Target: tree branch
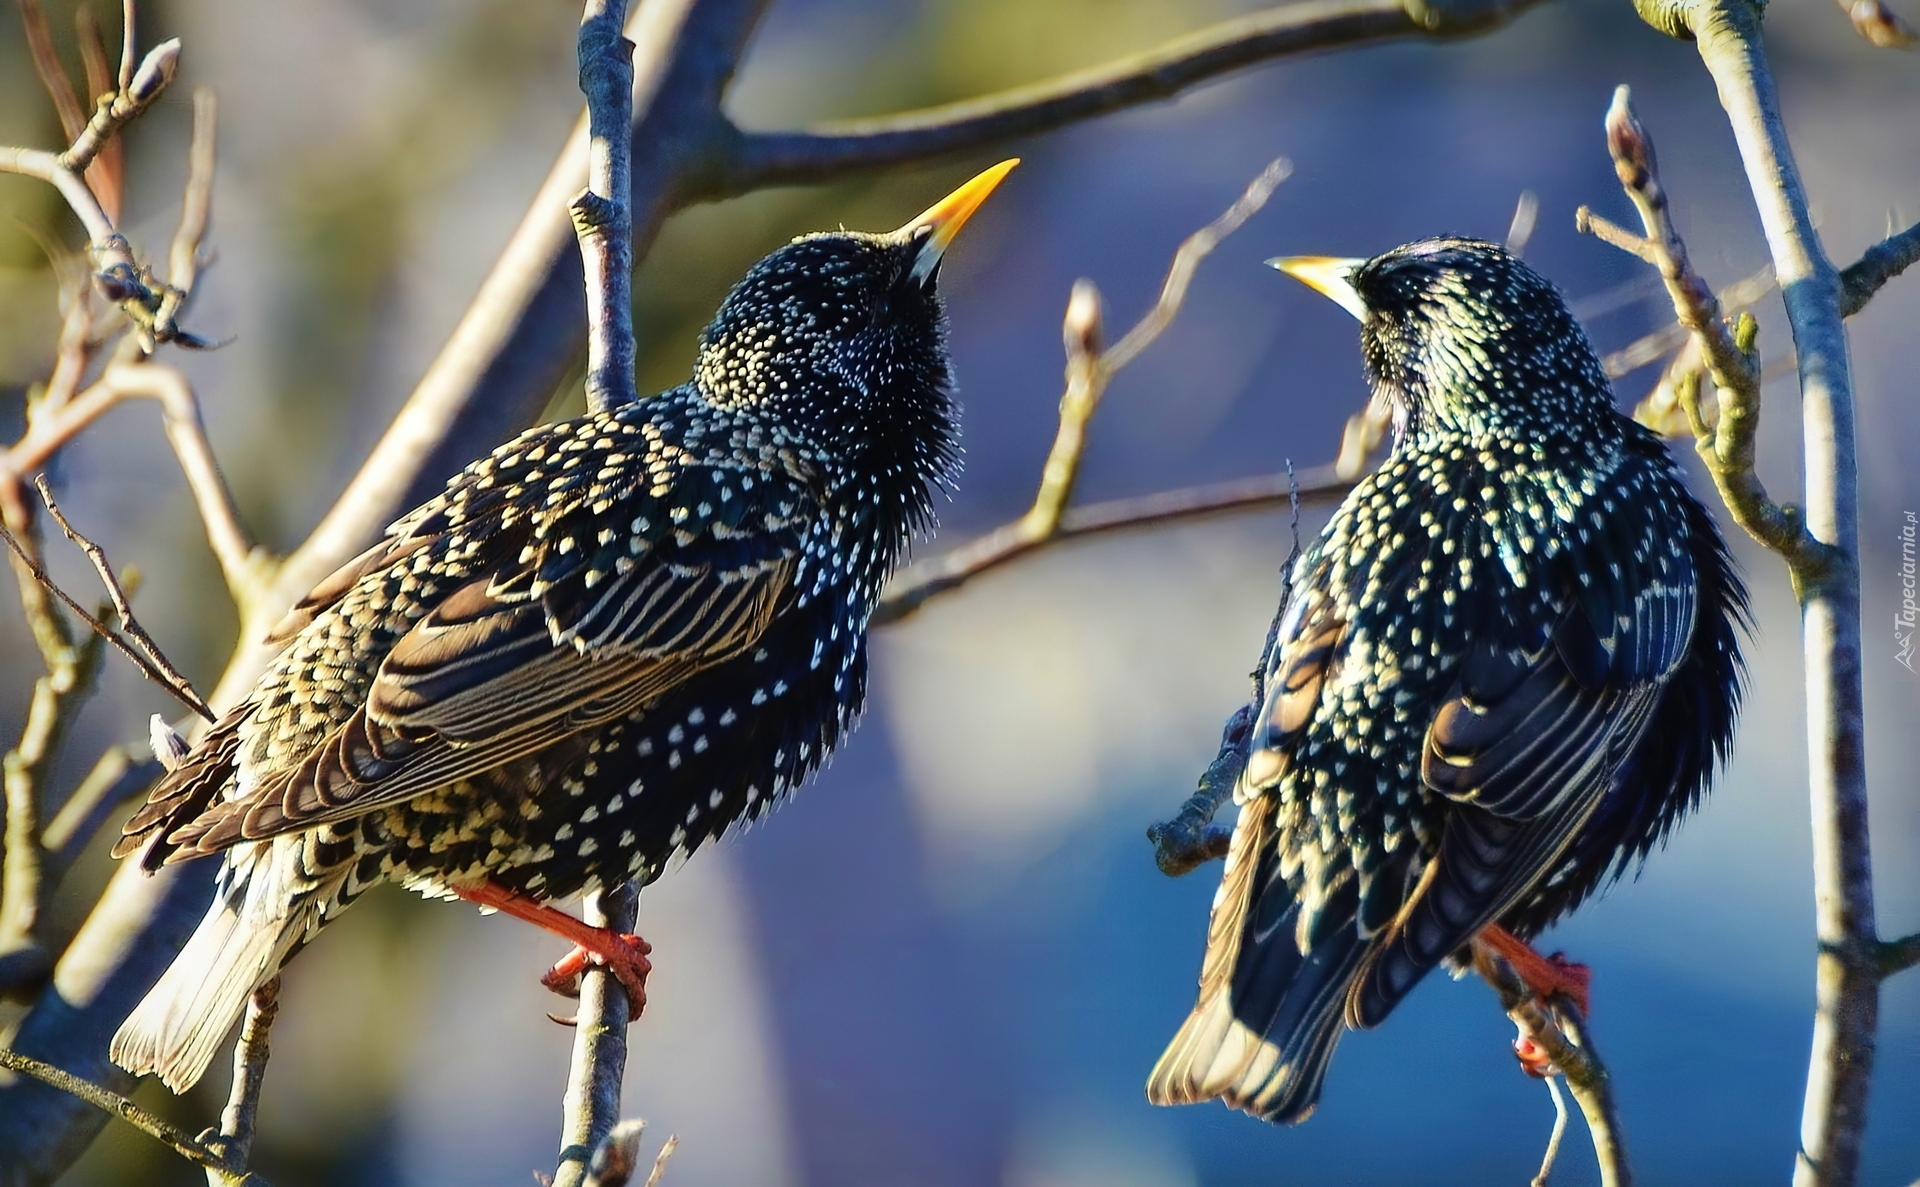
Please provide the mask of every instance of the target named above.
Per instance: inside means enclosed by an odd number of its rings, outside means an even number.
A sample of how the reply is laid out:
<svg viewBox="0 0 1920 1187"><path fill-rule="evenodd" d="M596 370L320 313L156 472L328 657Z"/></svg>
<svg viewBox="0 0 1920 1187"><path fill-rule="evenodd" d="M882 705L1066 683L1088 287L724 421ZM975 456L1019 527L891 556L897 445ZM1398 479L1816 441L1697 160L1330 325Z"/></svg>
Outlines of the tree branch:
<svg viewBox="0 0 1920 1187"><path fill-rule="evenodd" d="M627 0L588 0L581 24L577 50L581 88L586 96L590 137L588 185L568 206L584 265L586 288L588 362L585 384L589 409L600 413L638 400L634 377L635 343L631 312L631 274L634 267L631 198L631 136L633 101L633 43L623 35Z"/></svg>
<svg viewBox="0 0 1920 1187"><path fill-rule="evenodd" d="M217 1187L267 1187L258 1177L226 1171L218 1152L165 1121L148 1113L126 1097L68 1073L59 1068L8 1049L0 1048L0 1067L37 1079L141 1130L208 1172L209 1180Z"/></svg>
<svg viewBox="0 0 1920 1187"><path fill-rule="evenodd" d="M618 1123L622 1082L626 1064L629 1005L626 991L604 966L589 964L582 980L569 1082L563 1100L562 1149L553 1187L583 1187L590 1159ZM611 890L589 895L582 906L585 923L623 933L634 930L640 891L631 882Z"/></svg>
<svg viewBox="0 0 1920 1187"><path fill-rule="evenodd" d="M1193 86L1256 63L1280 57L1410 37L1466 37L1499 27L1538 0L1407 0L1316 0L1267 9L1203 29L1132 57L1054 79L956 103L882 117L834 122L798 132L745 132L729 128L733 141L707 191L710 196L735 195L770 186L803 184L974 149L1044 132L1128 107L1172 97Z"/></svg>
<svg viewBox="0 0 1920 1187"><path fill-rule="evenodd" d="M1840 278L1842 289L1840 303L1842 316L1850 317L1859 312L1886 283L1920 260L1920 222L1904 231L1891 235L1866 251L1858 261L1841 271Z"/></svg>
<svg viewBox="0 0 1920 1187"><path fill-rule="evenodd" d="M210 1187L225 1187L235 1175L244 1176L250 1158L259 1098L270 1053L269 1034L278 1012L279 977L275 975L250 996L234 1054L234 1070L229 1099L218 1130L201 1134L199 1139L222 1165L207 1168ZM263 1187L256 1176L253 1180L255 1187Z"/></svg>
<svg viewBox="0 0 1920 1187"><path fill-rule="evenodd" d="M1475 969L1499 995L1503 1009L1519 1029L1523 1039L1532 1043L1565 1080L1587 1122L1599 1164L1603 1187L1631 1187L1632 1176L1610 1087L1610 1074L1594 1048L1578 1009L1563 995L1555 995L1550 1010L1542 1005L1512 966L1490 947L1477 940L1472 945Z"/></svg>
<svg viewBox="0 0 1920 1187"><path fill-rule="evenodd" d="M1682 240L1671 221L1667 196L1660 182L1652 140L1633 112L1628 87L1618 87L1606 119L1608 145L1620 182L1639 211L1647 235L1638 248L1626 246L1603 230L1612 224L1589 214L1580 227L1640 256L1660 270L1680 324L1691 337L1714 384L1717 412L1709 416L1698 404L1698 372L1683 372L1675 379L1674 400L1684 410L1707 468L1735 521L1762 544L1784 557L1797 585L1819 580L1831 551L1809 532L1799 508L1775 504L1755 472L1762 369L1753 348L1758 323L1744 314L1737 328L1727 325L1714 292L1693 269Z"/></svg>
<svg viewBox="0 0 1920 1187"><path fill-rule="evenodd" d="M1880 974L1872 888L1861 674L1857 484L1853 398L1845 327L1843 282L1819 243L1762 48L1759 8L1750 0L1635 0L1642 17L1664 32L1693 39L1729 118L1779 279L1794 342L1802 397L1807 508L1798 532L1818 544L1818 563L1792 566L1802 610L1816 916L1816 1014L1794 1181L1797 1187L1849 1187L1857 1177L1875 1051Z"/></svg>

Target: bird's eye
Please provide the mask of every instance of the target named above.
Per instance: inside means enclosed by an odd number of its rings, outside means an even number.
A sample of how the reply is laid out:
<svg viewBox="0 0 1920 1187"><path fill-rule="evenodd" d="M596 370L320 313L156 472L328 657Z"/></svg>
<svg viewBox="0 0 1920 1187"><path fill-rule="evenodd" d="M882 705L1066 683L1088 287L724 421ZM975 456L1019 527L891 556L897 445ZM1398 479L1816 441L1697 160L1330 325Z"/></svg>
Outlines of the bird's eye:
<svg viewBox="0 0 1920 1187"><path fill-rule="evenodd" d="M890 295L882 294L874 302L870 311L870 319L872 324L879 325L890 320L893 314L893 303Z"/></svg>

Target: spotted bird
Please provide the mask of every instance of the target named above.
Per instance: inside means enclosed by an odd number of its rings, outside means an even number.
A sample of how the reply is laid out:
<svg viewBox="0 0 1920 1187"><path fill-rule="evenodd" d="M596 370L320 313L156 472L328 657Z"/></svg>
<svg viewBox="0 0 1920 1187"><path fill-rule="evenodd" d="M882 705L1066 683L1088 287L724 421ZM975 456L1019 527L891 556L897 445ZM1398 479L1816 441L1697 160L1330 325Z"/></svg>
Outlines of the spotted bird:
<svg viewBox="0 0 1920 1187"><path fill-rule="evenodd" d="M1389 459L1352 491L1290 572L1289 598L1262 663L1264 696L1229 723L1222 757L1245 756L1233 793L1240 809L1212 912L1197 1004L1151 1074L1147 1094L1159 1105L1215 1099L1275 1123L1309 1116L1341 1033L1378 1025L1435 965L1460 960L1475 939L1512 952L1645 855L1698 802L1730 747L1740 695L1746 592L1710 515L1690 493L1659 438L1619 413L1595 351L1552 285L1501 247L1472 239L1435 237L1365 260L1301 257L1271 262L1333 299L1360 320L1363 362L1376 399L1389 402L1396 432ZM1556 972L1535 956L1537 978Z"/></svg>
<svg viewBox="0 0 1920 1187"><path fill-rule="evenodd" d="M730 292L702 337L692 380L651 399L530 430L469 467L316 589L271 633L280 654L250 692L154 790L114 851L147 867L222 852L214 903L183 951L112 1040L114 1061L182 1090L196 1082L253 991L370 885L392 880L431 897L459 897L527 918L581 945L549 978L575 976L591 950L643 1001L648 948L640 938L589 927L545 903L631 879L654 880L668 861L765 812L819 765L855 722L867 681L866 627L880 588L914 533L931 526L931 490L953 477L958 443L938 268L955 235L1012 167L990 168L896 232L805 235L759 261Z"/></svg>

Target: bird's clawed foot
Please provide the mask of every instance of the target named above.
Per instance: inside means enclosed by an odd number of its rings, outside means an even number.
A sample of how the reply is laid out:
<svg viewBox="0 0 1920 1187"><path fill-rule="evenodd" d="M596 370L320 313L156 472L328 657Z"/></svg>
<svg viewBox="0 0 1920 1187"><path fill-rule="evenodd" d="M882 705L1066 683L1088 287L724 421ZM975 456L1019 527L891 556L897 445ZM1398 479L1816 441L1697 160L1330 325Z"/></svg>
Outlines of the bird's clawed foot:
<svg viewBox="0 0 1920 1187"><path fill-rule="evenodd" d="M1584 1019L1590 1009L1591 970L1587 966L1569 961L1561 952L1544 957L1524 941L1497 925L1488 925L1475 939L1475 944L1507 963L1542 1007L1550 1011L1570 1009ZM1560 1070L1541 1046L1533 1040L1523 1025L1514 1045L1515 1054L1527 1075L1543 1079L1560 1074Z"/></svg>
<svg viewBox="0 0 1920 1187"><path fill-rule="evenodd" d="M593 944L581 943L552 967L541 980L548 989L565 996L578 998L583 974L591 965L600 965L608 969L625 989L628 1001L630 1022L639 1018L646 1004L646 979L652 967L648 957L652 948L640 935L600 930ZM570 1025L572 1020L556 1019Z"/></svg>
<svg viewBox="0 0 1920 1187"><path fill-rule="evenodd" d="M572 998L579 996L581 976L590 964L605 966L620 982L628 994L629 1022L640 1017L646 1002L645 981L652 968L647 958L652 947L638 935L593 926L509 888L490 883L450 888L462 899L517 917L574 943L576 947L542 978L544 986ZM571 1026L573 1020L554 1018L556 1022Z"/></svg>
<svg viewBox="0 0 1920 1187"><path fill-rule="evenodd" d="M1476 939L1509 963L1543 1006L1552 1007L1555 995L1564 995L1584 1019L1590 1013L1591 970L1588 966L1570 961L1560 952L1544 957L1524 941L1497 925L1488 925Z"/></svg>

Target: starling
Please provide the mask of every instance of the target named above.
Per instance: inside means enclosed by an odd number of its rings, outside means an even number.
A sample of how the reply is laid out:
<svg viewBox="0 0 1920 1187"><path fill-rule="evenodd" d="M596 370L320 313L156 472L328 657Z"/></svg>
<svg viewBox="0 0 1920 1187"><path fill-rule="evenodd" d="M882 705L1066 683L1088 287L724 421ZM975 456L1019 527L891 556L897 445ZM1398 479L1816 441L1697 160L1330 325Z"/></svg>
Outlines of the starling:
<svg viewBox="0 0 1920 1187"><path fill-rule="evenodd" d="M545 903L635 879L646 882L738 821L758 818L819 766L852 726L865 696L867 623L881 587L913 535L931 526L931 493L956 471L956 415L937 278L943 252L1016 162L992 167L892 234L836 232L804 236L764 258L732 289L703 335L692 380L648 400L529 430L456 476L440 495L397 521L380 543L321 583L271 634L280 654L252 690L154 790L115 849L153 870L165 863L223 852L213 905L177 959L112 1040L113 1059L182 1091L198 1079L252 992L371 884L392 880L430 897L463 898L528 919L581 945L548 976L550 985L577 973L590 951L626 983L635 1010L644 999L645 941L588 926Z"/></svg>
<svg viewBox="0 0 1920 1187"><path fill-rule="evenodd" d="M1552 285L1501 247L1472 239L1436 237L1364 261L1309 257L1273 261L1357 316L1370 385L1393 412L1394 448L1382 468L1359 483L1290 571L1288 601L1261 664L1263 697L1230 724L1222 751L1245 756L1233 792L1240 809L1211 916L1197 1004L1151 1074L1147 1094L1159 1105L1212 1099L1273 1122L1299 1122L1312 1111L1342 1029L1375 1027L1436 964L1458 965L1475 939L1511 953L1648 852L1700 798L1730 748L1743 673L1738 634L1746 619L1746 592L1709 512L1691 495L1660 439L1618 412L1594 349ZM1557 970L1541 961L1535 985Z"/></svg>

